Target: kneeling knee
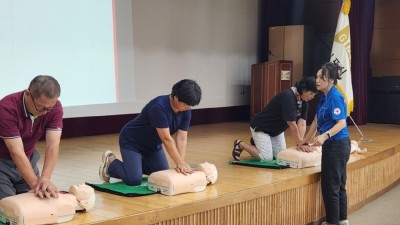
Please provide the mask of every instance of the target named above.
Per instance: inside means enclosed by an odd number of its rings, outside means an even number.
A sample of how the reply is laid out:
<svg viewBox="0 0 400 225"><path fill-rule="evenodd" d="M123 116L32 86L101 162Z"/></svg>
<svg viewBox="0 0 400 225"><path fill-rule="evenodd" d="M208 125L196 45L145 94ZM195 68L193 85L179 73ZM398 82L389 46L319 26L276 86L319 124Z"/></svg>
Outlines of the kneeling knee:
<svg viewBox="0 0 400 225"><path fill-rule="evenodd" d="M139 178L134 178L126 180L125 183L130 186L137 186L141 184L142 183L142 179L141 177Z"/></svg>

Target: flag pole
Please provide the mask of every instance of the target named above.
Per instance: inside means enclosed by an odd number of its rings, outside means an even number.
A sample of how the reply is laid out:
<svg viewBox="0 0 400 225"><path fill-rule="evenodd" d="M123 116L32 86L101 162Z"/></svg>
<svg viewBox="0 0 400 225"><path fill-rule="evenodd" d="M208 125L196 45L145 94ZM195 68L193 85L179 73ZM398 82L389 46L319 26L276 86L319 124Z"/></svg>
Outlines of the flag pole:
<svg viewBox="0 0 400 225"><path fill-rule="evenodd" d="M349 116L349 117L355 126L359 133L360 133L361 137L359 141L364 142L366 142L373 141L365 137L364 136L363 134L356 123L355 122L351 116Z"/></svg>
<svg viewBox="0 0 400 225"><path fill-rule="evenodd" d="M349 15L351 4L351 0L343 0L341 9L339 14L338 21L334 37L331 53L331 61L341 67L340 74L343 79L339 79L337 83L337 88L342 94L345 99L347 110L347 117L350 117L351 120L360 134L362 138L358 141L370 141L367 137L366 139L358 126L350 115L353 110L354 106L354 100L352 84L351 75L351 49L350 47L351 43L350 32Z"/></svg>

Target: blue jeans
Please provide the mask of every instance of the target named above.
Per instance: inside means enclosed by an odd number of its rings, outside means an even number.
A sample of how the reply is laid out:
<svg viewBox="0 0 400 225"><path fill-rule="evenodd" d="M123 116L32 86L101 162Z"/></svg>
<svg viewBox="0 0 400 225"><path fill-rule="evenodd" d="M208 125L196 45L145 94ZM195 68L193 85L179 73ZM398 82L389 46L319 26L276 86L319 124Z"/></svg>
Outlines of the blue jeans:
<svg viewBox="0 0 400 225"><path fill-rule="evenodd" d="M339 220L347 220L347 195L345 187L346 185L347 174L346 169L350 154L350 138L345 138L336 141L326 140L322 146L321 176L321 186L323 198L325 206L326 216L326 222L333 224L339 224Z"/></svg>

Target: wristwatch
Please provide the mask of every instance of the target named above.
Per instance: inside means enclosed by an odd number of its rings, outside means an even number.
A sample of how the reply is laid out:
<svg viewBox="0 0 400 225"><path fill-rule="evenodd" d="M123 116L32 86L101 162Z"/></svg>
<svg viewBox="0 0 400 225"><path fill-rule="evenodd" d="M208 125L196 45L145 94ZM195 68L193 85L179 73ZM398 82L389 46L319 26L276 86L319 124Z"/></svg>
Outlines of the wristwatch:
<svg viewBox="0 0 400 225"><path fill-rule="evenodd" d="M324 133L327 134L329 140L331 138L331 134L327 131L327 132Z"/></svg>

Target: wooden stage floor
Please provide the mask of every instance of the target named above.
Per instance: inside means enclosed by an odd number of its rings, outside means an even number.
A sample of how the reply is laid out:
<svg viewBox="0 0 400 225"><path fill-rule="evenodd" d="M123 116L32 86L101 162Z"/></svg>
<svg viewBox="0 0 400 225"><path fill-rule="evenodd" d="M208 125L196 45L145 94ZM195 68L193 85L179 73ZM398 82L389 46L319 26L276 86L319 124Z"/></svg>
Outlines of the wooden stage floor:
<svg viewBox="0 0 400 225"><path fill-rule="evenodd" d="M319 177L320 167L316 167L300 169L284 169L280 170L230 165L232 147L234 139L240 139L248 142L250 135L248 122L230 122L225 123L191 126L189 133L187 156L187 163L201 163L206 161L215 164L218 169L218 181L212 185L208 185L206 191L195 193L190 193L173 196L166 196L159 194L140 197L124 197L96 191L96 200L95 207L90 212L77 214L75 218L65 225L86 224L174 224L178 225L211 224L215 225L258 224L294 225L299 224L317 224L324 215L319 186ZM350 210L358 208L399 182L400 172L400 125L368 124L359 127L368 141L360 142L361 147L366 147L368 152L361 154L353 154L350 159L348 180L349 206ZM98 168L101 161L101 155L107 149L113 150L120 159L118 144L118 134L104 135L65 139L61 141L60 157L54 173L53 180L60 190L68 190L70 185L83 183L87 181L94 182L102 182L98 176ZM361 136L354 126L350 126L351 140L359 140ZM294 145L294 141L288 132L286 139L288 146ZM37 147L43 156L43 143L39 143ZM40 169L43 162L41 158ZM249 156L244 153L245 158Z"/></svg>

